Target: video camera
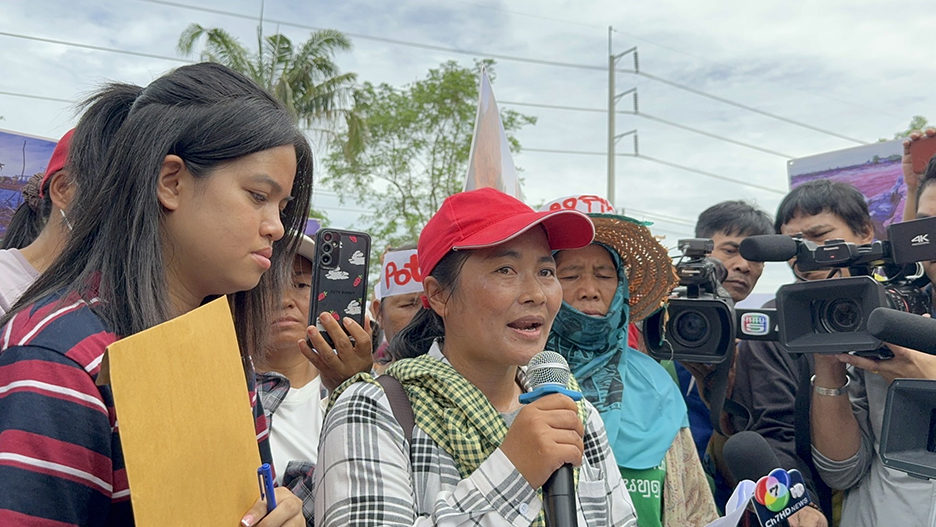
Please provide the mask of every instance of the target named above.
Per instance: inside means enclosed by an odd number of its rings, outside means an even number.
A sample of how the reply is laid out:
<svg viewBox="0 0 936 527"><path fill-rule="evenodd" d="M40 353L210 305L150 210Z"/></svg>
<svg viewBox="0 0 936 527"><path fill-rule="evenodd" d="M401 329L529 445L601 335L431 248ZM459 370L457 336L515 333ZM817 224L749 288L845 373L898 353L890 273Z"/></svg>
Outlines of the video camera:
<svg viewBox="0 0 936 527"><path fill-rule="evenodd" d="M650 355L660 360L678 360L695 362L720 363L726 359L732 349L739 327L745 338L764 340L777 340L772 321L772 310L736 310L728 291L721 285L727 276L727 271L720 261L709 256L715 247L711 239L683 239L678 242L682 255L675 265L680 282L666 308L647 318L644 326L646 343Z"/></svg>
<svg viewBox="0 0 936 527"><path fill-rule="evenodd" d="M889 241L878 241L860 246L836 238L819 245L801 238L778 235L750 236L740 243L740 254L749 261L787 261L795 258L795 268L802 272L830 269L829 278L846 267L852 277L837 279L795 283L782 286L776 294L780 344L790 353L844 353L851 352L881 358L891 355L888 349L882 347L882 341L867 330L868 317L875 308L882 307L918 314L930 312L930 298L919 288L924 282L917 262L936 259L936 217L893 224L888 228Z"/></svg>

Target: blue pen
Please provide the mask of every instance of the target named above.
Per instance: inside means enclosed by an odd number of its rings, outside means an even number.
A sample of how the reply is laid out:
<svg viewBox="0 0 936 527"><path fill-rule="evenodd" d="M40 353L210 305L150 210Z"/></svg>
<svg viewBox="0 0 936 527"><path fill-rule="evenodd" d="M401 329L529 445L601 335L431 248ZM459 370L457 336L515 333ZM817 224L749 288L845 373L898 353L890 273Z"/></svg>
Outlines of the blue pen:
<svg viewBox="0 0 936 527"><path fill-rule="evenodd" d="M269 514L277 506L275 497L274 484L271 467L268 463L264 463L257 471L261 499L265 499L267 504L267 513Z"/></svg>

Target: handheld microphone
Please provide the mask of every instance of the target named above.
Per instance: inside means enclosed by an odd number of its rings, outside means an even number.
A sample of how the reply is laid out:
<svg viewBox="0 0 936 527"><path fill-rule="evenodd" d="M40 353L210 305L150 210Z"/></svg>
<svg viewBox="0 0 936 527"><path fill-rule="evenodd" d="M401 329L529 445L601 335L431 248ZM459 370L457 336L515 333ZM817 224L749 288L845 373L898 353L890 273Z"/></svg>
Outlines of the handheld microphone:
<svg viewBox="0 0 936 527"><path fill-rule="evenodd" d="M936 354L936 320L931 318L887 308L878 308L873 310L869 316L867 326L869 333L880 340L929 354Z"/></svg>
<svg viewBox="0 0 936 527"><path fill-rule="evenodd" d="M755 235L743 239L739 245L739 252L744 259L754 262L772 262L776 261L783 262L787 261L796 256L798 251L798 246L795 240L789 236L781 235Z"/></svg>
<svg viewBox="0 0 936 527"><path fill-rule="evenodd" d="M779 460L765 439L754 431L743 431L730 437L725 444L723 453L725 462L732 477L738 481L747 480L757 482L763 477L767 475L780 466ZM785 519L773 525L789 527L789 523Z"/></svg>
<svg viewBox="0 0 936 527"><path fill-rule="evenodd" d="M577 401L583 397L581 393L566 389L566 385L571 374L567 361L558 353L546 350L537 354L530 360L526 372L528 381L533 390L520 396L520 403L527 404L552 393L562 393ZM576 500L572 464L564 464L551 475L543 485L543 494L546 525L550 527L577 527Z"/></svg>

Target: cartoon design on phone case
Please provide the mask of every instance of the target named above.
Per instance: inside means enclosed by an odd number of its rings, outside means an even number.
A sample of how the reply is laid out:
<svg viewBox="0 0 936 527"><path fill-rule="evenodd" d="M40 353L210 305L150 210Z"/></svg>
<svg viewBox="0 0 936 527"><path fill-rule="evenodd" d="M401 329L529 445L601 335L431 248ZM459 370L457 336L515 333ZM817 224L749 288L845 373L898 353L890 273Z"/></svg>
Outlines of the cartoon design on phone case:
<svg viewBox="0 0 936 527"><path fill-rule="evenodd" d="M313 321L325 340L334 347L331 339L318 319L318 315L324 312L328 313L341 323L342 318L350 317L360 325L364 325L364 305L367 289L367 282L370 246L370 237L364 233L332 229L324 229L316 235L316 247L313 278L313 292L310 304L310 325Z"/></svg>
<svg viewBox="0 0 936 527"><path fill-rule="evenodd" d="M363 266L365 263L365 257L363 253L359 250L354 252L350 259L348 260L350 264L354 265Z"/></svg>
<svg viewBox="0 0 936 527"><path fill-rule="evenodd" d="M337 268L331 270L326 273L325 278L332 281L347 280L350 276L348 272L341 270L340 267L335 267Z"/></svg>

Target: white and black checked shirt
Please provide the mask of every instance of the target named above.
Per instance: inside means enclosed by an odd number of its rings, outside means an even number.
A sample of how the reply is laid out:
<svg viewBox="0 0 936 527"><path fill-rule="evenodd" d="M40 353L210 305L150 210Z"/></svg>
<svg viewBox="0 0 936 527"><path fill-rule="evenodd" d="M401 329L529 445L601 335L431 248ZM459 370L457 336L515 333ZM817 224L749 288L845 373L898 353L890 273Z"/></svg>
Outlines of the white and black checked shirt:
<svg viewBox="0 0 936 527"><path fill-rule="evenodd" d="M314 488L315 524L320 527L349 526L530 526L544 505L535 491L498 447L469 478L461 479L455 461L417 425L413 433L412 445L407 445L402 429L394 417L388 400L381 387L368 383L355 383L340 396L326 417L319 449ZM579 473L577 508L579 527L637 526L636 513L612 454L600 416L591 404L587 404L588 415L585 428L585 455ZM429 354L445 361L435 344Z"/></svg>

